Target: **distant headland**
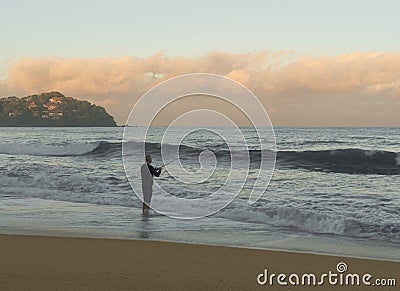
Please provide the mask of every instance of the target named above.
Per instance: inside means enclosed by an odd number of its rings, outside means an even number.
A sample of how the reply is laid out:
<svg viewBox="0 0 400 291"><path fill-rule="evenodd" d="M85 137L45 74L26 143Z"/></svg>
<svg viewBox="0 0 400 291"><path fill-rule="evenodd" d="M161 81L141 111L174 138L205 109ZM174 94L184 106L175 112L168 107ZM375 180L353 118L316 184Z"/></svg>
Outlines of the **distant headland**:
<svg viewBox="0 0 400 291"><path fill-rule="evenodd" d="M36 95L31 95L26 97L20 98L13 96L0 99L0 126L4 127L24 126L63 127L113 127L117 125L114 119L104 108L93 104L87 101L82 101L71 97L67 97L58 92L49 92Z"/></svg>

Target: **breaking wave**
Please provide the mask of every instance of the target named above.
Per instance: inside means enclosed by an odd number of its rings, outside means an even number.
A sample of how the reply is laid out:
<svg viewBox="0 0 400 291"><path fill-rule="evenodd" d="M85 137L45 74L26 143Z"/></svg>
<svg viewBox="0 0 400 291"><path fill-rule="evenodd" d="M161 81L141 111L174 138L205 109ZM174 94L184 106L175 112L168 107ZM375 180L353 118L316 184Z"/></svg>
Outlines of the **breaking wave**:
<svg viewBox="0 0 400 291"><path fill-rule="evenodd" d="M335 149L333 150L312 151L292 152L290 151L278 152L278 162L281 166L285 166L291 168L301 168L309 170L317 170L331 172L355 174L368 174L391 175L400 175L400 162L399 164L400 153L390 152L390 151L354 149Z"/></svg>
<svg viewBox="0 0 400 291"><path fill-rule="evenodd" d="M310 151L279 151L277 154L277 168L302 169L313 171L320 171L340 173L357 174L400 175L400 153L380 150L368 150L353 148L345 149L320 150ZM98 142L84 143L50 144L0 144L0 154L19 155L50 156L86 156L94 158L101 157L116 157L121 155L122 145L119 141L114 143L103 141ZM230 151L219 147L211 148L215 153L218 158L229 160L231 155ZM180 148L182 153L197 155L204 149L181 145ZM160 153L161 143L146 143L146 150L151 153L156 155ZM261 150L250 150L249 155L253 165L260 162L261 154ZM141 145L141 142L128 142L134 147Z"/></svg>
<svg viewBox="0 0 400 291"><path fill-rule="evenodd" d="M87 143L76 143L54 144L44 144L40 143L36 144L26 144L10 143L6 143L0 144L0 154L19 155L47 156L76 156L85 154L92 151L101 146L101 142Z"/></svg>
<svg viewBox="0 0 400 291"><path fill-rule="evenodd" d="M302 209L297 207L273 205L268 202L261 202L255 207L248 205L247 199L239 197L234 202L212 216L235 221L269 225L276 227L294 229L311 233L332 234L353 237L379 239L400 242L400 225L394 220L383 220L376 217L370 219L366 217L362 219L352 217L347 214L327 213L311 209ZM56 176L39 173L28 175L16 174L0 177L0 184L4 193L7 193L13 197L31 197L45 199L102 205L114 205L139 208L141 204L137 197L130 192L130 187L127 180L122 177L109 177L105 179L101 177L89 177L84 175L74 174Z"/></svg>
<svg viewBox="0 0 400 291"><path fill-rule="evenodd" d="M232 205L217 213L216 216L226 218L237 221L244 221L253 223L266 224L278 227L284 227L291 228L312 233L318 233L333 234L353 237L382 239L385 238L391 241L400 241L400 226L396 223L389 221L384 222L370 221L361 221L360 219L333 214L321 213L320 211L283 206L255 207L237 206Z"/></svg>

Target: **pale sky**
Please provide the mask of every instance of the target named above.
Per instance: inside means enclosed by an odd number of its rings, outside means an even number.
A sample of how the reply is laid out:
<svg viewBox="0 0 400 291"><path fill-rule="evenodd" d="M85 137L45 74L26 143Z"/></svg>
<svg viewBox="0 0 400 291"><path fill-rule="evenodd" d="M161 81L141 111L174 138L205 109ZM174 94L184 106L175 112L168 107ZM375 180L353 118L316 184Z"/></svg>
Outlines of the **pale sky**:
<svg viewBox="0 0 400 291"><path fill-rule="evenodd" d="M180 73L207 72L223 74L245 83L260 99L270 112L273 123L283 125L400 125L400 94L400 17L400 1L339 1L306 0L302 1L132 1L20 1L2 1L0 13L0 96L16 95L21 96L55 89L65 94L89 100L103 106L122 124L135 100L155 83L146 79L149 72L161 73L166 78Z"/></svg>

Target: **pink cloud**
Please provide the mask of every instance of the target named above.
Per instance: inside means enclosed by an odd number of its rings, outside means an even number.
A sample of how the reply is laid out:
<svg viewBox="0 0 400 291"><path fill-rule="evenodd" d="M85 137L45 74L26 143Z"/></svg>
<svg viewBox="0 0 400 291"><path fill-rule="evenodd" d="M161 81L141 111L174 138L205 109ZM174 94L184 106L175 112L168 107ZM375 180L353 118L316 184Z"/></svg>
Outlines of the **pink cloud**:
<svg viewBox="0 0 400 291"><path fill-rule="evenodd" d="M400 53L357 53L341 55L335 57L325 56L314 57L306 56L295 57L294 52L260 52L237 54L218 51L214 51L196 58L178 57L168 57L162 52L145 58L125 57L117 59L107 58L44 58L22 59L9 67L8 78L0 82L0 95L23 95L55 90L70 96L85 98L105 107L115 116L119 123L124 123L130 108L139 97L154 85L173 76L196 72L205 72L225 75L242 83L255 93L267 108L271 108L271 115L279 125L317 125L332 122L336 125L368 124L368 110L374 111L376 102L384 105L379 108L382 116L376 120L384 123L400 125L400 118L392 114L393 107L400 111ZM347 108L356 108L359 103L356 121L351 116Z"/></svg>

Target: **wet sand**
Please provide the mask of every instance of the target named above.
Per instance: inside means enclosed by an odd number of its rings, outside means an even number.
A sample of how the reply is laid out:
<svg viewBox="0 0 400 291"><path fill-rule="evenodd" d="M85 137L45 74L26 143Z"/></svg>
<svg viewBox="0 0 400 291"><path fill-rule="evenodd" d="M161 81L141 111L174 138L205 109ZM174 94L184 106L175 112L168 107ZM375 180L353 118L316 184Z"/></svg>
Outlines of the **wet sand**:
<svg viewBox="0 0 400 291"><path fill-rule="evenodd" d="M324 284L318 287L304 286L279 286L275 277L272 286L268 283L261 287L257 282L257 276L268 268L268 274L275 273L296 274L315 273L318 280L320 275L331 271L339 275L336 267L339 262L346 262L348 270L342 274L354 273L362 274L369 273L374 276L368 281L373 285L376 278L395 278L397 285L400 285L400 262L395 262L287 252L175 243L166 242L125 240L8 235L0 235L0 290L257 290L398 290L399 286L395 287L369 286L331 286L326 278ZM262 275L259 280L265 280Z"/></svg>

